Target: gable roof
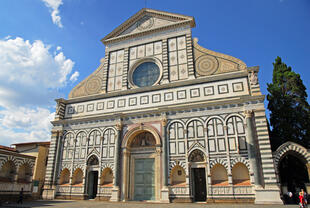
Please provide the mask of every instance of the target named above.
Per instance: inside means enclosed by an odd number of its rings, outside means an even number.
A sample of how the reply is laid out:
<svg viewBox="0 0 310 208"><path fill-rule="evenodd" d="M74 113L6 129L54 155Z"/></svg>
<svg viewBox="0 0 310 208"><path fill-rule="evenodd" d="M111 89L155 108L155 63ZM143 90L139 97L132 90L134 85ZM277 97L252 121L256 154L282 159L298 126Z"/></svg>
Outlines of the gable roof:
<svg viewBox="0 0 310 208"><path fill-rule="evenodd" d="M190 25L191 27L195 27L195 22L194 17L179 14L155 10L147 8L143 8L138 12L128 19L126 21L116 28L102 39L100 40L104 43L112 42L115 41L129 38L133 36L145 35L146 34L154 32L159 30L168 29L172 27L174 27L182 25ZM135 24L144 18L145 16L158 17L159 17L173 21L174 21L174 23L169 25L141 31L142 32L127 34L122 34L122 33Z"/></svg>

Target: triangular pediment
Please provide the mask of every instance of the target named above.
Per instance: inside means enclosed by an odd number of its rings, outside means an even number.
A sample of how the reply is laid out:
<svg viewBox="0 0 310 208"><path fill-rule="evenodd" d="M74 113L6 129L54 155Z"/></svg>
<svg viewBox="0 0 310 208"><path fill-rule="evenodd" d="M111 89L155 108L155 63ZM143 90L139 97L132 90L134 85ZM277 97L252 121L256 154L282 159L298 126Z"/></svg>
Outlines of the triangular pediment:
<svg viewBox="0 0 310 208"><path fill-rule="evenodd" d="M193 17L172 13L155 10L144 8L134 15L127 20L102 39L102 42L105 43L124 39L136 36L147 34L151 32L155 32L158 30L163 30L184 25L188 25L194 28L195 24L195 21Z"/></svg>

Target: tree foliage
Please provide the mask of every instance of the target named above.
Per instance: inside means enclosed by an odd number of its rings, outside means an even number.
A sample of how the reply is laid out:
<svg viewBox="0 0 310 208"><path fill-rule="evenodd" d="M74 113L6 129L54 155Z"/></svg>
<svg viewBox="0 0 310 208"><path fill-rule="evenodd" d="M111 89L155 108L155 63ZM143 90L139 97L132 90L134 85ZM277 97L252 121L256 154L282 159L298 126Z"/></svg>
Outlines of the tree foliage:
<svg viewBox="0 0 310 208"><path fill-rule="evenodd" d="M310 109L307 98L306 88L301 80L300 75L296 73L282 61L280 57L277 57L273 65L274 66L272 83L268 84L268 91L267 100L269 101L268 108L271 112L270 117L270 124L272 128L270 134L271 145L273 150L285 142L290 141L300 144L307 148L310 148Z"/></svg>

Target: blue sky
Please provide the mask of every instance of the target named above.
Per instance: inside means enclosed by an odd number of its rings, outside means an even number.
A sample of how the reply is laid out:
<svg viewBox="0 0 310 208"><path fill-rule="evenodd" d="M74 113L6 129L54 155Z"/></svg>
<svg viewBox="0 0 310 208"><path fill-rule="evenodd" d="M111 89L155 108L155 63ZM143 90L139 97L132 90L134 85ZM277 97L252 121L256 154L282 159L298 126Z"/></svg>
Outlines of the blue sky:
<svg viewBox="0 0 310 208"><path fill-rule="evenodd" d="M1 0L0 10L0 145L6 145L21 142L50 140L50 120L54 118L55 104L54 99L61 97L66 98L72 88L86 77L99 66L99 62L105 53L104 46L99 40L145 6L145 0L116 1L104 0ZM267 83L271 82L273 69L272 62L278 56L296 72L300 74L306 87L310 87L309 71L310 47L310 0L195 0L191 1L179 0L147 0L147 7L159 10L193 16L196 22L196 28L192 29L193 37L199 38L199 44L209 49L231 55L242 60L249 66L260 66L259 79L263 93L267 94Z"/></svg>

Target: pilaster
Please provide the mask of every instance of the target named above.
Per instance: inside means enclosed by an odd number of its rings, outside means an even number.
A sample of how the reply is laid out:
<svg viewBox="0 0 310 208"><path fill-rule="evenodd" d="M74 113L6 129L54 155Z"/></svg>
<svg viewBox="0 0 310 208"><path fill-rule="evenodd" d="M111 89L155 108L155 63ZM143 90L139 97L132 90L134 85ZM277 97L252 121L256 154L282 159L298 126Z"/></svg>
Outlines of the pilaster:
<svg viewBox="0 0 310 208"><path fill-rule="evenodd" d="M162 169L163 173L162 174L163 182L163 186L161 192L161 202L165 203L169 203L169 190L167 186L168 184L168 176L167 172L168 170L168 166L167 147L167 133L166 129L167 125L167 120L166 115L163 115L163 117L161 121L163 133L162 138Z"/></svg>
<svg viewBox="0 0 310 208"><path fill-rule="evenodd" d="M120 153L119 149L120 149L122 131L123 125L121 121L120 121L116 124L117 134L118 135L117 137L115 149L115 154L114 163L115 171L114 186L112 190L112 195L110 201L120 201L120 190L119 186L120 174L119 175L120 169L120 163L119 165L120 157Z"/></svg>
<svg viewBox="0 0 310 208"><path fill-rule="evenodd" d="M48 159L47 167L46 169L45 184L43 188L44 189L42 195L43 199L47 199L48 200L53 199L55 198L56 190L56 181L57 171L58 167L56 167L57 163L58 163L59 151L57 152L59 145L59 139L61 134L62 136L62 131L58 131L52 130L51 140L50 145Z"/></svg>
<svg viewBox="0 0 310 208"><path fill-rule="evenodd" d="M102 89L102 93L106 93L107 91L108 74L108 70L109 58L110 58L108 47L106 47L105 56L104 62L103 73Z"/></svg>
<svg viewBox="0 0 310 208"><path fill-rule="evenodd" d="M168 48L167 41L168 41L167 39L163 39L162 42L162 58L163 62L162 60L163 66L163 72L161 84L164 84L169 83L169 74L168 57Z"/></svg>
<svg viewBox="0 0 310 208"><path fill-rule="evenodd" d="M123 66L122 81L122 90L127 90L128 83L128 79L129 63L129 48L125 48L124 51L124 57Z"/></svg>
<svg viewBox="0 0 310 208"><path fill-rule="evenodd" d="M192 38L191 34L186 34L186 44L187 56L187 60L188 64L187 62L188 67L189 79L195 79L194 66L193 51L193 47Z"/></svg>

